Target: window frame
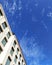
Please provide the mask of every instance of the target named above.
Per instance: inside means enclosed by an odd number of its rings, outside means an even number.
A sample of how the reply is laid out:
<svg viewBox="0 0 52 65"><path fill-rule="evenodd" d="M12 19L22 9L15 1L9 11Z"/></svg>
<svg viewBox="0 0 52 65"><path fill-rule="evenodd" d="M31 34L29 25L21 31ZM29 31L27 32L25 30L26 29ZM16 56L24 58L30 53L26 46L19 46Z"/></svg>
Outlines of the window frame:
<svg viewBox="0 0 52 65"><path fill-rule="evenodd" d="M10 51L11 56L13 56L14 50L13 46Z"/></svg>
<svg viewBox="0 0 52 65"><path fill-rule="evenodd" d="M9 39L11 35L9 31L7 34L7 38Z"/></svg>
<svg viewBox="0 0 52 65"><path fill-rule="evenodd" d="M7 28L7 24L5 20L2 24L3 29Z"/></svg>
<svg viewBox="0 0 52 65"><path fill-rule="evenodd" d="M10 64L12 60L11 59L9 55L5 64L6 65L10 65Z"/></svg>
<svg viewBox="0 0 52 65"><path fill-rule="evenodd" d="M4 46L5 46L7 42L7 38L5 36L2 40L3 47ZM5 43L4 44L4 42L5 42Z"/></svg>

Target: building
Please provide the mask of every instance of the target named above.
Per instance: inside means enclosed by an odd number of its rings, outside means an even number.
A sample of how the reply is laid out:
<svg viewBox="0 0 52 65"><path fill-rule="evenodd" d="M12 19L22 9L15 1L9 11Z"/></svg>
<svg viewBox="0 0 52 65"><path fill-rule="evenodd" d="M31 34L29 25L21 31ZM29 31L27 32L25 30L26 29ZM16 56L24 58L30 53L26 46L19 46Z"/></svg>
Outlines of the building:
<svg viewBox="0 0 52 65"><path fill-rule="evenodd" d="M16 37L12 32L9 25L6 17L2 7L0 3L0 65L26 65L25 59L24 58L19 44L16 38Z"/></svg>

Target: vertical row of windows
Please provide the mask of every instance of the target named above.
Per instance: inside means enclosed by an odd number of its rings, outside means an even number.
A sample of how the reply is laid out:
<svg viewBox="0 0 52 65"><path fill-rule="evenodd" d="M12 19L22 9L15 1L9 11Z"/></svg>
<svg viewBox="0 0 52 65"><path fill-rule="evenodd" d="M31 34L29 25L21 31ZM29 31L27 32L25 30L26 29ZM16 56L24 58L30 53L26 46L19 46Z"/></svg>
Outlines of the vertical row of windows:
<svg viewBox="0 0 52 65"><path fill-rule="evenodd" d="M17 43L16 42L15 40L13 45L15 46L11 47L10 53L12 57L15 51L15 49L14 49ZM17 59L21 59L22 56L21 54L19 54L19 58L18 57L17 54L15 55L15 57L14 57L14 62L16 63L14 65L17 63ZM9 56L7 60L5 65L10 65L11 60ZM21 65L22 64L23 65L24 60L22 59L22 60L19 60L18 65ZM18 51L16 53L18 53L20 51L18 47L16 50ZM20 61L22 61L20 62ZM22 63L21 63L22 62Z"/></svg>
<svg viewBox="0 0 52 65"><path fill-rule="evenodd" d="M9 55L8 57L5 65L10 65L11 61L12 61ZM18 58L16 54L14 59L15 65L16 63ZM21 65L20 61L19 60L18 65ZM23 58L22 60L22 65L23 65ZM24 63L24 65L25 65L25 64Z"/></svg>
<svg viewBox="0 0 52 65"><path fill-rule="evenodd" d="M7 42L7 40L5 36L4 39L2 41L3 46L5 46ZM3 28L5 29L7 26L6 22L2 23ZM7 38L9 39L11 35L9 31L7 34ZM2 29L0 25L0 33L4 31Z"/></svg>
<svg viewBox="0 0 52 65"><path fill-rule="evenodd" d="M11 35L9 31L7 34L7 38L6 37L4 37L2 41L1 41L4 47L6 45L7 41L7 39L8 38L9 39Z"/></svg>

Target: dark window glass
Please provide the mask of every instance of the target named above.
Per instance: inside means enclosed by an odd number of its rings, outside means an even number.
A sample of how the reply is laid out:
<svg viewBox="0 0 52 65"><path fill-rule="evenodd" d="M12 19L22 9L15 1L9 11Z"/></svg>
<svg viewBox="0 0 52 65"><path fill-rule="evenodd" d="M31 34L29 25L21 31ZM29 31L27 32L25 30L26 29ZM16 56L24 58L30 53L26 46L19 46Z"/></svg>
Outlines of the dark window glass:
<svg viewBox="0 0 52 65"><path fill-rule="evenodd" d="M15 48L16 45L16 41L15 40L13 44Z"/></svg>
<svg viewBox="0 0 52 65"><path fill-rule="evenodd" d="M1 47L0 45L0 55L2 51L3 51Z"/></svg>
<svg viewBox="0 0 52 65"><path fill-rule="evenodd" d="M9 39L11 35L9 31L7 34L8 39Z"/></svg>
<svg viewBox="0 0 52 65"><path fill-rule="evenodd" d="M20 53L20 57L23 57L21 55Z"/></svg>
<svg viewBox="0 0 52 65"><path fill-rule="evenodd" d="M7 26L6 22L2 23L3 28L5 29Z"/></svg>
<svg viewBox="0 0 52 65"><path fill-rule="evenodd" d="M5 65L10 65L11 59L9 56L8 58Z"/></svg>
<svg viewBox="0 0 52 65"><path fill-rule="evenodd" d="M20 65L20 62L18 62L18 65Z"/></svg>
<svg viewBox="0 0 52 65"><path fill-rule="evenodd" d="M19 48L17 48L16 52L18 55L19 49Z"/></svg>
<svg viewBox="0 0 52 65"><path fill-rule="evenodd" d="M18 58L16 54L15 57L14 62L16 63L17 62L17 58Z"/></svg>
<svg viewBox="0 0 52 65"><path fill-rule="evenodd" d="M4 16L3 15L1 11L0 9L0 16Z"/></svg>
<svg viewBox="0 0 52 65"><path fill-rule="evenodd" d="M0 33L4 31L2 29L0 25Z"/></svg>
<svg viewBox="0 0 52 65"><path fill-rule="evenodd" d="M5 46L7 42L6 36L2 41L3 46Z"/></svg>
<svg viewBox="0 0 52 65"><path fill-rule="evenodd" d="M19 51L19 48L17 48L17 51Z"/></svg>
<svg viewBox="0 0 52 65"><path fill-rule="evenodd" d="M23 63L23 58L22 61Z"/></svg>
<svg viewBox="0 0 52 65"><path fill-rule="evenodd" d="M12 46L10 53L12 55L13 55L14 49Z"/></svg>

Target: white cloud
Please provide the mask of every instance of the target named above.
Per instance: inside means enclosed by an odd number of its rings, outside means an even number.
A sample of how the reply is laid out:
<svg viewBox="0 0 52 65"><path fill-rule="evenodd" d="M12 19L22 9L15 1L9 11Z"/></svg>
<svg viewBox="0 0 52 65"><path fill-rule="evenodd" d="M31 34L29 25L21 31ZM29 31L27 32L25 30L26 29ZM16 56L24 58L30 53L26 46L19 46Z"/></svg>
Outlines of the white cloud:
<svg viewBox="0 0 52 65"><path fill-rule="evenodd" d="M38 41L36 40L37 38L33 36L29 37L27 37L28 33L29 32L25 33L21 40L20 41L21 46L24 53L27 58L28 59L31 60L29 59L30 57L32 60L31 61L32 62L28 65L39 65L40 60L43 60L45 56L43 53L42 47L41 49L39 45L38 46ZM32 58L34 58L33 60Z"/></svg>

